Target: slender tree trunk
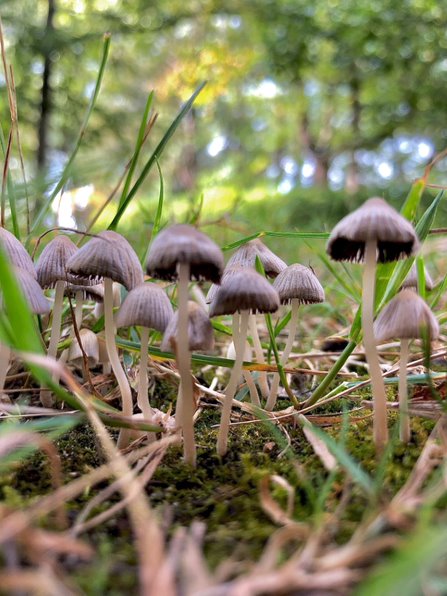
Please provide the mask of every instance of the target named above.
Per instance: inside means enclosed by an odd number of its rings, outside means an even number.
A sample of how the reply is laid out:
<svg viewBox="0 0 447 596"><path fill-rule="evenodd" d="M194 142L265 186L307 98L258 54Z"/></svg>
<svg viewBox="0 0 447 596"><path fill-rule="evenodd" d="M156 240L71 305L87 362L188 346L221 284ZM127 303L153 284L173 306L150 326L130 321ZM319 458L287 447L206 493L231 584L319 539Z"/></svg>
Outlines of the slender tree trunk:
<svg viewBox="0 0 447 596"><path fill-rule="evenodd" d="M51 53L52 39L54 32L54 20L56 9L55 0L48 0L48 10L47 19L44 37L45 43L43 52L44 62L44 67L42 79L42 85L40 107L40 115L38 127L37 169L39 173L45 170L47 163L48 137L49 121L52 105L52 90L51 86L52 64L50 56Z"/></svg>
<svg viewBox="0 0 447 596"><path fill-rule="evenodd" d="M300 132L303 154L311 155L314 158L316 167L314 177L314 182L316 186L324 187L328 187L328 173L330 165L330 158L329 151L325 148L318 146L317 140L313 138L311 133L307 114L303 114L300 120Z"/></svg>
<svg viewBox="0 0 447 596"><path fill-rule="evenodd" d="M351 81L350 85L351 89L352 128L354 146L357 145L360 138L360 122L362 107L360 101L360 85L358 80L355 76ZM351 153L351 161L347 169L345 185L345 189L348 194L354 194L358 191L360 183L359 167L355 155L354 149Z"/></svg>

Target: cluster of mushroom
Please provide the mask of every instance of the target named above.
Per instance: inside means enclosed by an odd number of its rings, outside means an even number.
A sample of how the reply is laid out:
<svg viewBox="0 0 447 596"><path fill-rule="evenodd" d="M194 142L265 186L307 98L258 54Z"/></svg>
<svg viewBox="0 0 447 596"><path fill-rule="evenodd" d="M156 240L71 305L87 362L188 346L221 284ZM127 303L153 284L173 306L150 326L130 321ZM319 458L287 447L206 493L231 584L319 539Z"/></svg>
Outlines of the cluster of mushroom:
<svg viewBox="0 0 447 596"><path fill-rule="evenodd" d="M93 362L99 358L99 349L95 335L88 329L81 329L83 300L88 299L103 304L105 345L107 354L101 358L111 369L117 381L122 402L122 414L128 418L135 414L130 384L121 362L116 343L116 328L138 326L141 345L137 402L140 413L148 423L155 419L148 397L148 349L150 328L165 334L161 348L175 353L180 380L175 416L176 427L183 434L184 459L193 466L196 462L194 416L196 407L191 369L191 350L207 351L213 349L214 337L210 317L231 315L233 319L234 364L225 393L217 442L218 453L223 456L228 450L228 434L233 400L242 374L246 380L253 404L271 410L275 407L279 386L279 375L260 372L256 381L243 366L243 360L251 359L252 347L258 364L266 363L257 325L256 313L273 313L283 304L291 304L288 336L280 358L280 365L286 365L295 340L299 305L323 302L324 291L312 269L299 264L288 265L257 239L242 245L231 257L225 267L221 249L206 235L189 225L177 224L163 230L153 241L146 262L147 281L136 253L124 237L113 231L103 231L79 248L66 236L59 235L49 242L40 255L36 268L25 249L12 234L0 228L0 240L17 272L17 277L33 312L41 314L50 312L50 305L41 288L54 288L54 303L48 354L56 359L61 336L64 296L75 297L75 324L70 332L72 353L77 348L76 335L84 347L91 341ZM418 293L404 288L383 310L373 324L376 264L414 255L420 243L412 226L383 200L374 198L342 220L334 229L327 244L328 254L335 260L364 261L362 316L364 345L372 383L374 403L374 438L379 449L387 442L386 394L375 343L394 337L401 338L401 370L399 392L401 408L401 438L407 442L409 435L406 377L409 339L421 337L436 338L439 332L438 322ZM212 282L205 307L190 300L189 287L191 280ZM164 289L155 283L157 279L177 282L177 299L178 311L174 314L170 299ZM9 359L9 349L0 345L0 382L3 388ZM115 317L114 281L125 287L127 294ZM125 429L119 435L118 445L125 448L131 439L130 431ZM41 400L46 407L54 404L51 392L42 387ZM257 261L262 264L266 277L256 271Z"/></svg>

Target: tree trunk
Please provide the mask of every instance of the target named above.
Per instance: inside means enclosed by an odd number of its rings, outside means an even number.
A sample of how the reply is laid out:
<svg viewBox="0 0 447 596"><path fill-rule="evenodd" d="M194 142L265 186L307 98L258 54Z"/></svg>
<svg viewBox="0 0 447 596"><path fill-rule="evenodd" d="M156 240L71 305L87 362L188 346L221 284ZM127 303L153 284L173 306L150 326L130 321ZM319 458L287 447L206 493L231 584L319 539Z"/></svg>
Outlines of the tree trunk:
<svg viewBox="0 0 447 596"><path fill-rule="evenodd" d="M362 107L360 101L360 84L358 79L354 76L350 82L351 92L352 125L353 141L354 146L356 145L360 137L360 120ZM360 184L359 177L360 179L359 168L355 156L355 152L354 149L351 153L351 161L348 167L345 180L345 189L348 194L354 194L358 191Z"/></svg>

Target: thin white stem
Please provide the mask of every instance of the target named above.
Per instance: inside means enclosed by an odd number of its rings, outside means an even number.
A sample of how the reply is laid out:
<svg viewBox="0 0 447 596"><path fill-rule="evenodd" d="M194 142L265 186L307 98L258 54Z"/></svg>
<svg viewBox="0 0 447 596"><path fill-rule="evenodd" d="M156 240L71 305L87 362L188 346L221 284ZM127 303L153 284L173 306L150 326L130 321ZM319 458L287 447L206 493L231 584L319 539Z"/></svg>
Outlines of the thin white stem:
<svg viewBox="0 0 447 596"><path fill-rule="evenodd" d="M64 291L66 283L64 280L57 280L55 287L55 294L52 318L51 333L47 351L47 355L55 359L57 355L57 348L61 335L62 311L63 307ZM44 407L52 407L55 401L51 391L47 389L41 389L40 394L40 401Z"/></svg>
<svg viewBox="0 0 447 596"><path fill-rule="evenodd" d="M386 403L387 401L385 387L379 361L373 329L374 308L375 294L375 281L377 257L377 244L376 240L370 240L366 242L365 248L363 280L362 313L363 340L365 351L365 356L368 363L371 380L372 392L374 407L373 430L374 428L374 441L378 452L382 452L388 440L387 413Z"/></svg>
<svg viewBox="0 0 447 596"><path fill-rule="evenodd" d="M10 347L2 343L0 343L0 393L4 392L3 391L9 366L10 356L11 352Z"/></svg>
<svg viewBox="0 0 447 596"><path fill-rule="evenodd" d="M258 328L256 322L256 314L250 314L249 319L249 324L250 332L253 342L253 347L256 361L261 364L265 364L265 359L263 350L259 335ZM264 371L259 371L258 382L261 394L263 398L267 399L269 394L269 386L267 377L267 373Z"/></svg>
<svg viewBox="0 0 447 596"><path fill-rule="evenodd" d="M231 374L229 383L225 391L225 399L223 405L217 443L217 451L220 456L224 456L227 452L228 438L231 414L232 401L236 391L238 380L241 374L243 362L244 347L247 335L249 311L243 311L240 315L240 328L236 333L239 341L235 341L235 353L236 351L235 362ZM233 316L233 330L237 323Z"/></svg>
<svg viewBox="0 0 447 596"><path fill-rule="evenodd" d="M243 376L248 387L250 392L250 399L252 403L256 406L261 407L258 391L251 372L247 370L243 370ZM239 328L240 318L238 313L233 314L233 332L234 346L236 346L236 343L240 341L239 334ZM245 356L246 347L246 343L245 341L242 348ZM250 355L251 353L251 346L250 348Z"/></svg>
<svg viewBox="0 0 447 596"><path fill-rule="evenodd" d="M137 402L139 407L143 414L145 420L151 420L154 413L150 405L148 394L148 380L147 369L148 355L149 333L149 328L145 327L142 327L140 333L140 359L139 368L138 391ZM155 440L156 437L155 433L148 432L147 435L149 441Z"/></svg>
<svg viewBox="0 0 447 596"><path fill-rule="evenodd" d="M289 322L287 341L280 359L280 363L284 366L287 362L293 347L293 345L297 329L298 321L299 299L292 299L291 304L291 318ZM265 408L268 411L272 411L276 404L280 379L279 373L275 373L272 380L271 387L268 399Z"/></svg>
<svg viewBox="0 0 447 596"><path fill-rule="evenodd" d="M106 345L107 351L114 375L118 383L122 401L122 412L124 416L128 417L132 416L133 408L131 389L127 377L123 368L122 368L115 340L115 327L113 311L113 281L109 278L104 278L104 328ZM118 448L124 448L129 444L130 429L122 429L118 439Z"/></svg>
<svg viewBox="0 0 447 596"><path fill-rule="evenodd" d="M193 382L191 372L191 356L189 348L188 327L189 322L188 309L188 288L190 276L190 267L188 263L178 263L178 325L176 343L176 354L178 367L181 381L179 389L178 402L179 409L176 418L177 425L182 428L183 435L184 457L186 462L195 467L196 463L196 448L194 436L194 419L193 421L195 407L193 389Z"/></svg>
<svg viewBox="0 0 447 596"><path fill-rule="evenodd" d="M399 395L399 410L400 414L399 421L399 433L401 442L409 443L411 435L410 422L410 417L408 407L408 396L407 373L407 369L409 354L409 339L402 339L400 347L399 385L398 393Z"/></svg>

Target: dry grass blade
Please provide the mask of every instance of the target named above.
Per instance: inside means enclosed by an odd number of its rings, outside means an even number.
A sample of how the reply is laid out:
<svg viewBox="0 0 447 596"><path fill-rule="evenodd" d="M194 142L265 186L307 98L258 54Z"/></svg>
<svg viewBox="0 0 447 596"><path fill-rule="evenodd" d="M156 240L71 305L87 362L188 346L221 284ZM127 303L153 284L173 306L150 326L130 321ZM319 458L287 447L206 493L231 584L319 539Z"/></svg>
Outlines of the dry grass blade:
<svg viewBox="0 0 447 596"><path fill-rule="evenodd" d="M329 471L335 470L337 466L336 458L331 454L326 445L313 431L312 424L308 421L304 415L299 415L298 419L302 427L303 432L313 449L315 453L320 459L324 467Z"/></svg>
<svg viewBox="0 0 447 596"><path fill-rule="evenodd" d="M280 476L276 475L268 475L263 478L260 483L260 503L263 510L274 523L281 525L296 524L292 517L295 499L295 489L291 486L289 482ZM281 507L274 498L270 490L270 484L276 485L284 490L287 495L287 503L285 511Z"/></svg>

